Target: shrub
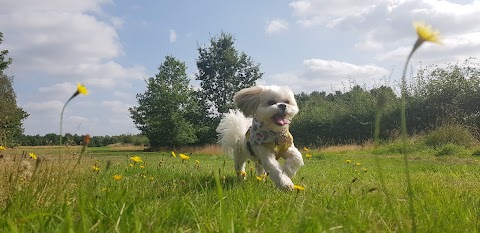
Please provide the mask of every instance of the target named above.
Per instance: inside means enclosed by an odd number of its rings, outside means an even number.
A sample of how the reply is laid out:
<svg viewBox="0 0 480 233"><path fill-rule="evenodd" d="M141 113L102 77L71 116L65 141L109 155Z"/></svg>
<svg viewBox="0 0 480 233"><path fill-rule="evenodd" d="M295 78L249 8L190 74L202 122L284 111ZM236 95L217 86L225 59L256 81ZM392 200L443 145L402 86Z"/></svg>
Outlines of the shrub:
<svg viewBox="0 0 480 233"><path fill-rule="evenodd" d="M450 143L448 143L438 148L437 153L436 151L435 156L444 156L453 155L464 154L465 152L465 148L462 146Z"/></svg>
<svg viewBox="0 0 480 233"><path fill-rule="evenodd" d="M427 134L424 138L424 143L428 146L436 148L449 144L457 145L467 147L467 148L473 146L477 141L472 133L466 126L455 124L448 124L441 126Z"/></svg>

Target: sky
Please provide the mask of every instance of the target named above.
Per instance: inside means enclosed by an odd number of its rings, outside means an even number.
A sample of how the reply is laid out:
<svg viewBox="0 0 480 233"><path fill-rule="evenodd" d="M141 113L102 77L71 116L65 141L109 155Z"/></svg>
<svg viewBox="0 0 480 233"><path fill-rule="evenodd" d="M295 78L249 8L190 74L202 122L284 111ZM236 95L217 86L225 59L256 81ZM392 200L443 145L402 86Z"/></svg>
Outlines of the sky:
<svg viewBox="0 0 480 233"><path fill-rule="evenodd" d="M256 84L289 86L295 93L318 91L332 92L336 90L347 91L353 82L369 88L385 85L396 87L406 58L417 38L412 21L423 21L440 32L442 44L426 43L416 52L411 61L412 70L432 64L442 65L460 63L470 57L478 57L480 49L480 1L464 0L339 0L335 1L319 0L263 0L227 1L213 0L193 1L177 0L173 1L57 0L0 0L0 30L4 38L0 50L8 50L13 63L4 73L14 77L14 87L17 97L17 104L31 115L24 121L25 135L59 133L60 112L65 102L75 91L78 83L85 84L90 95L79 95L70 102L64 113L63 132L75 134L106 135L133 134L139 133L129 115L128 108L137 105L136 94L146 92L145 78L154 76L166 56L173 56L186 64L192 87L200 86L195 78L199 46L208 46L211 38L223 32L232 34L235 38L235 48L251 57L258 64L264 75Z"/></svg>

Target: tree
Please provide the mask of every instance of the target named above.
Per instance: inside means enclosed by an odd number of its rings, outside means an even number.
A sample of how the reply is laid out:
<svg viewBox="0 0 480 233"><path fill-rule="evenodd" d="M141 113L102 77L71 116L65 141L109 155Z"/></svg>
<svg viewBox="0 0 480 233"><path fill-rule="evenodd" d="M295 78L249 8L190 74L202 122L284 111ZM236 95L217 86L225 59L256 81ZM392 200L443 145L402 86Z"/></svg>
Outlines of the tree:
<svg viewBox="0 0 480 233"><path fill-rule="evenodd" d="M6 146L10 146L14 145L19 138L23 133L23 129L22 122L28 115L23 109L18 107L16 101L16 96L12 85L13 81L12 77L9 77L2 72L12 63L12 59L6 57L8 54L8 50L4 50L0 52L0 120L0 145ZM0 45L2 41L3 35L0 31Z"/></svg>
<svg viewBox="0 0 480 233"><path fill-rule="evenodd" d="M210 38L210 47L198 47L199 57L197 61L198 74L196 74L196 79L202 82L200 84L201 87L200 96L205 102L211 115L215 118L221 113L229 112L228 110L234 108L233 99L233 95L240 90L254 85L256 81L261 78L263 74L259 69L259 64L254 63L251 58L242 52L238 52L234 47L234 37L230 34L223 33L217 38Z"/></svg>
<svg viewBox="0 0 480 233"><path fill-rule="evenodd" d="M138 105L129 109L131 117L139 130L149 139L151 147L156 148L164 146L173 147L195 143L197 139L194 125L189 120L189 115L198 112L198 106L194 99L193 88L189 86L189 80L186 74L186 67L184 63L177 60L171 56L166 56L164 63L159 66L159 73L154 77L150 77L147 81L147 89L145 93L141 94L137 94Z"/></svg>

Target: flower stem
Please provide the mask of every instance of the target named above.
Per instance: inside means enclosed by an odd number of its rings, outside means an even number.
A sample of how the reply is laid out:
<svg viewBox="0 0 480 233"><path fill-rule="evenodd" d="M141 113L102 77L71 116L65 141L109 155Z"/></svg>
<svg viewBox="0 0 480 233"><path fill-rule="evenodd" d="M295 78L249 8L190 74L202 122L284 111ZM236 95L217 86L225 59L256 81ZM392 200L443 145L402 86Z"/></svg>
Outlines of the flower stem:
<svg viewBox="0 0 480 233"><path fill-rule="evenodd" d="M401 132L402 148L402 152L404 160L404 164L407 186L407 191L409 202L409 211L412 223L412 232L416 232L416 221L414 205L413 198L413 193L409 169L409 165L408 156L406 152L407 142L406 114L406 96L407 92L406 83L406 73L409 62L412 56L415 51L423 42L424 40L418 39L415 44L406 61L403 72L401 83Z"/></svg>

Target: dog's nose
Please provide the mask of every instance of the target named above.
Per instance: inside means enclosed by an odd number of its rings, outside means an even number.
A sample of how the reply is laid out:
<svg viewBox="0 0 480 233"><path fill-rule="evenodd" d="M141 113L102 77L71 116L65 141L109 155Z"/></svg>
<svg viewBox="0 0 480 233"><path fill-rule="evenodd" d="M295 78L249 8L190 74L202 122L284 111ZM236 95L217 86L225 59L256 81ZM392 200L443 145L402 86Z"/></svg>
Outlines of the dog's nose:
<svg viewBox="0 0 480 233"><path fill-rule="evenodd" d="M278 107L283 111L287 110L286 109L286 104L282 104L284 103L278 105Z"/></svg>

